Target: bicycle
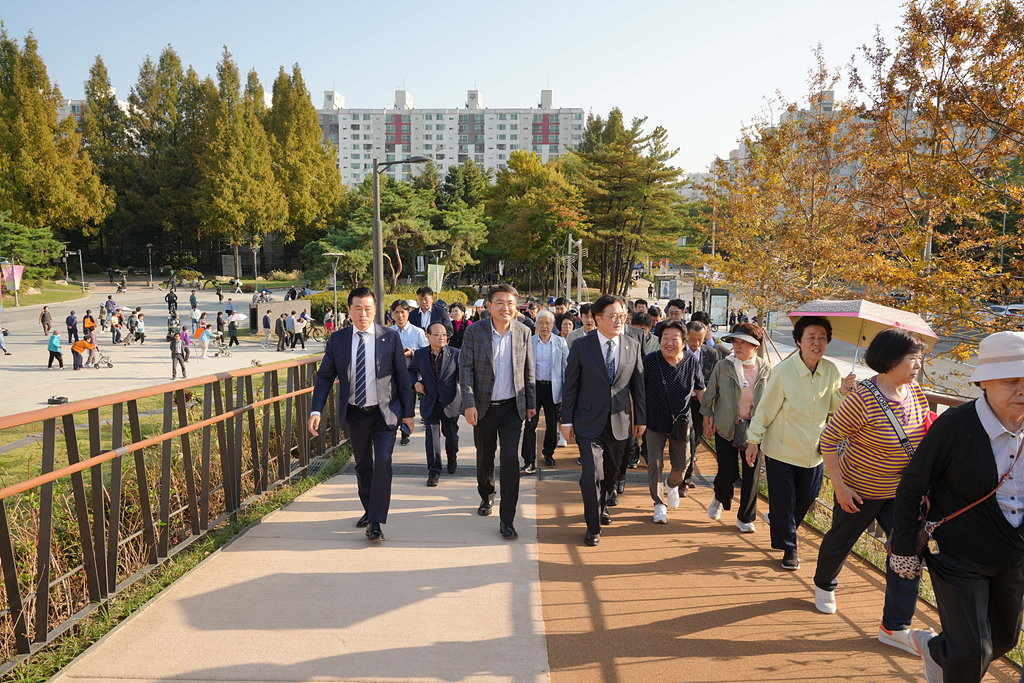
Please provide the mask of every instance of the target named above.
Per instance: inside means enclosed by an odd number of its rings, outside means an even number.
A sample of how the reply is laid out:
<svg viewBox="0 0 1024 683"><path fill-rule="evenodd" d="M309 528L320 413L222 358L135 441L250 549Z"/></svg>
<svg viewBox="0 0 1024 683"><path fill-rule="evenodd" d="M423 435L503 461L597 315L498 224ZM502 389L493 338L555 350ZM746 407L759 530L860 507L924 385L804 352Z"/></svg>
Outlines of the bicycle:
<svg viewBox="0 0 1024 683"><path fill-rule="evenodd" d="M307 323L306 334L306 339L312 338L315 342L323 342L325 339L325 331L323 328L316 326L316 322L310 319Z"/></svg>

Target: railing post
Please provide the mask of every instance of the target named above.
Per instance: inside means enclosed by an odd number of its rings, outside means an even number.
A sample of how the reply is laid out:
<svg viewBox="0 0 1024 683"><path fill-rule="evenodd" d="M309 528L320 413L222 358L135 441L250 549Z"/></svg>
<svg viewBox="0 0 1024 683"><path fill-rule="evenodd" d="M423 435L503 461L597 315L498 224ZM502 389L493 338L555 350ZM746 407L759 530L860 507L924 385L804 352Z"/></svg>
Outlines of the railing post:
<svg viewBox="0 0 1024 683"><path fill-rule="evenodd" d="M266 492L269 488L269 448L271 435L270 422L270 405L263 405L262 436L260 452L261 458L261 467L260 492ZM271 372L264 373L263 386L263 395L264 399L270 398L271 392Z"/></svg>
<svg viewBox="0 0 1024 683"><path fill-rule="evenodd" d="M231 493L232 481L230 474L230 459L228 455L228 439L226 433L227 427L225 419L217 423L218 441L221 468L223 495L225 508L225 512L230 512L232 497ZM222 415L225 411L225 405L220 381L213 382L216 415ZM230 395L228 391L228 401L230 401Z"/></svg>
<svg viewBox="0 0 1024 683"><path fill-rule="evenodd" d="M80 470L71 475L74 501L83 555L83 562L86 573L88 590L91 601L98 602L102 599L96 567L97 560L94 554L84 484L84 478ZM76 428L73 414L63 415L63 425L69 465L74 465L80 462Z"/></svg>
<svg viewBox="0 0 1024 683"><path fill-rule="evenodd" d="M293 423L292 419L293 405L293 397L285 399L286 407L285 432L283 436L284 440L284 456L287 462L286 476L290 478L291 472L291 453L293 433ZM296 373L294 367L288 367L286 373L286 393L290 393L295 390L295 381Z"/></svg>
<svg viewBox="0 0 1024 683"><path fill-rule="evenodd" d="M34 641L38 643L46 642L48 635L50 566L53 523L53 482L41 485L39 512L39 537L37 547L37 558ZM41 474L48 474L54 470L55 460L55 419L49 419L44 422L43 432Z"/></svg>
<svg viewBox="0 0 1024 683"><path fill-rule="evenodd" d="M200 519L200 528L205 531L209 525L210 499L210 471L211 437L212 428L209 424L203 428L202 445ZM207 383L204 387L203 416L205 421L212 417L213 401L213 391L216 383Z"/></svg>
<svg viewBox="0 0 1024 683"><path fill-rule="evenodd" d="M262 491L261 484L261 470L259 442L256 419L255 409L248 410L249 441L251 454L253 491L258 494ZM255 399L252 374L245 377L245 384L246 402L249 406L255 403Z"/></svg>
<svg viewBox="0 0 1024 683"><path fill-rule="evenodd" d="M245 415L240 414L234 417L235 431L235 439L233 451L233 465L235 480L235 510L240 509L242 497L243 443ZM244 394L244 381L239 377L235 382L236 388L236 397L235 408L241 408L245 405Z"/></svg>
<svg viewBox="0 0 1024 683"><path fill-rule="evenodd" d="M120 456L111 460L110 500L110 507L108 528L107 557L107 573L108 589L111 594L117 591L117 576L121 519L123 464ZM111 436L111 449L117 449L123 447L124 409L124 404L119 402L112 405Z"/></svg>
<svg viewBox="0 0 1024 683"><path fill-rule="evenodd" d="M170 509L170 496L172 453L172 440L167 440L162 443L160 493L159 512L160 526L158 540L158 556L165 559L169 553ZM164 392L163 429L164 433L173 431L173 392Z"/></svg>
<svg viewBox="0 0 1024 683"><path fill-rule="evenodd" d="M0 561L8 603L10 610L17 651L20 655L30 653L26 617L21 596L17 570L6 510L6 501L0 499Z"/></svg>
<svg viewBox="0 0 1024 683"><path fill-rule="evenodd" d="M158 562L156 537L148 479L144 450L140 449L135 452L136 475L142 516L142 521L145 541L148 547L148 564L154 564ZM133 443L137 443L142 440L139 414L137 401L133 400L128 402L130 429Z"/></svg>
<svg viewBox="0 0 1024 683"><path fill-rule="evenodd" d="M275 428L275 439L277 454L278 480L284 480L287 476L289 469L285 455L286 451L283 445L285 437L282 420L281 411L281 405L280 401L275 401L274 406ZM280 396L279 378L278 371L274 371L272 379L273 395L276 397Z"/></svg>
<svg viewBox="0 0 1024 683"><path fill-rule="evenodd" d="M183 434L180 438L180 445L182 450L184 474L186 483L188 504L191 530L194 535L198 535L201 530L198 509L198 504L196 492L194 465L191 450L190 434ZM188 418L184 389L179 389L175 395L177 406L179 429L188 426Z"/></svg>
<svg viewBox="0 0 1024 683"><path fill-rule="evenodd" d="M93 539L99 588L101 597L106 597L108 593L108 587L105 557L106 527L105 523L106 517L102 463L90 468L92 506L93 512ZM88 410L90 453L89 458L95 457L103 452L100 435L99 412L98 408Z"/></svg>

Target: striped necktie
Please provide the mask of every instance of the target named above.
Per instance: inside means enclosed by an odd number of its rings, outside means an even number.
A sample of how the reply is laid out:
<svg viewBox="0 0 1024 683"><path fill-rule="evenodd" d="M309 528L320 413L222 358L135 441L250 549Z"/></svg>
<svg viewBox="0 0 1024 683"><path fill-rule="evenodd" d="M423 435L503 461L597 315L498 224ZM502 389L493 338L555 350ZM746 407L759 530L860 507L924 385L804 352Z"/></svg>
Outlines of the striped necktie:
<svg viewBox="0 0 1024 683"><path fill-rule="evenodd" d="M614 384L615 374L614 343L612 340L606 341L607 350L605 359L609 382Z"/></svg>
<svg viewBox="0 0 1024 683"><path fill-rule="evenodd" d="M364 407L366 400L366 364L365 339L367 335L364 331L357 332L359 340L356 357L355 384L355 405L360 408Z"/></svg>

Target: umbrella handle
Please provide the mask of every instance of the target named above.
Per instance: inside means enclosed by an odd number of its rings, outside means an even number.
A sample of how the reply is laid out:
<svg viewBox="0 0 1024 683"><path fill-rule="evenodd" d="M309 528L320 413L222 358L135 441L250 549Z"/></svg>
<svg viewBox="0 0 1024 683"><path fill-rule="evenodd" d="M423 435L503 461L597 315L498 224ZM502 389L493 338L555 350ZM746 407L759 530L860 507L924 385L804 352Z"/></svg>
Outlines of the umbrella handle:
<svg viewBox="0 0 1024 683"><path fill-rule="evenodd" d="M861 347L858 345L855 350L855 354L853 360L851 372L855 372L858 358Z"/></svg>

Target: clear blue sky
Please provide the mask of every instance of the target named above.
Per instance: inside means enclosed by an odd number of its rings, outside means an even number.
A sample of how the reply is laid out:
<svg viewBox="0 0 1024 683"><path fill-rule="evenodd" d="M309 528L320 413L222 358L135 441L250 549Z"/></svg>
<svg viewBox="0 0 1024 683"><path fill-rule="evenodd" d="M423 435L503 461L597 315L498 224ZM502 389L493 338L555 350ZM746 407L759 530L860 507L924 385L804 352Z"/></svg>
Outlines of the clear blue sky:
<svg viewBox="0 0 1024 683"><path fill-rule="evenodd" d="M648 116L648 126L664 125L679 153L674 162L689 172L704 170L716 154L724 156L736 146L739 128L762 110L764 99L780 91L791 99L803 98L814 45L821 41L830 65L844 65L859 46L872 41L876 25L891 38L904 10L896 0L862 0L856 4L808 0L737 0L657 2L638 0L592 0L565 2L372 1L242 2L10 2L0 13L9 35L18 39L33 31L53 82L58 83L65 98L83 98L83 83L97 54L103 57L120 98L126 99L146 55L156 58L167 43L202 75L213 73L223 44L228 46L243 73L255 66L267 90L280 67L299 63L316 107L322 106L322 90L337 89L350 107L392 107L395 91L405 85L419 107L458 107L475 83L486 106L537 106L540 89L552 88L556 106L580 107L603 115L616 105L629 117Z"/></svg>

